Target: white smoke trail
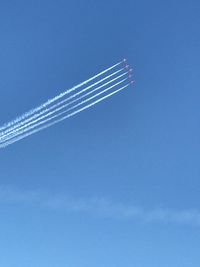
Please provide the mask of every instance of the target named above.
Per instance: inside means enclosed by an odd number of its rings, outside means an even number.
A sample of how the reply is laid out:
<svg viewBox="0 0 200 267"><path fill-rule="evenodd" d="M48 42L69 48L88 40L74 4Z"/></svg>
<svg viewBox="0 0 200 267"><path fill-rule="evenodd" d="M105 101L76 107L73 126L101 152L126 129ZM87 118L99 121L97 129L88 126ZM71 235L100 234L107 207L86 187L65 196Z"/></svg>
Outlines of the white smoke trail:
<svg viewBox="0 0 200 267"><path fill-rule="evenodd" d="M18 128L6 138L6 137L0 141L0 143L3 143L8 140L14 137L24 133L36 127L60 116L70 111L71 110L76 108L104 93L108 91L122 83L129 78L125 78L111 86L107 88L87 99L82 101L68 109L63 111L40 122L37 122L63 109L69 105L68 103L46 114L42 116L37 119L30 122L23 126ZM85 95L78 98L80 99L76 99L77 101L89 94L90 92ZM72 104L74 102L73 100L70 104ZM92 91L96 91L96 88L95 90Z"/></svg>
<svg viewBox="0 0 200 267"><path fill-rule="evenodd" d="M0 127L0 129L1 131L11 126L28 117L41 110L54 102L58 100L64 96L77 89L95 79L109 71L123 63L125 61L121 61L116 64L112 66L97 74L83 82L75 86L70 89L67 90L53 98L48 100L44 103L37 107L38 108L33 109L26 113L21 116L18 117L12 121L9 122Z"/></svg>
<svg viewBox="0 0 200 267"><path fill-rule="evenodd" d="M64 103L87 91L93 87L117 74L123 70L125 69L123 68L111 74L96 82L78 92L59 102L58 103L35 114L29 118L22 121L9 128L1 133L0 134L0 143L2 139L3 141L4 139L4 137L8 136L8 134L12 133L15 129L21 126L22 126L30 121L31 121L36 118L37 118L42 115L59 106ZM98 89L99 89L114 81L127 74L127 73L128 72L124 73L98 87Z"/></svg>
<svg viewBox="0 0 200 267"><path fill-rule="evenodd" d="M25 123L19 125L19 126L0 137L0 143L1 143L9 138L14 136L20 130L26 128L26 127L35 123L57 112L62 109L63 109L72 104L75 102L76 102L100 89L120 78L128 74L126 73L124 73L98 87L79 97L74 100L67 103L58 108L56 108L66 101L64 100L60 102L55 105L51 106L50 108L45 110L46 112L41 111L43 112L38 113L36 118L38 119L32 120L35 118L31 117L29 120L29 122ZM47 114L43 115L41 115L45 113L48 112ZM75 95L77 96L80 92ZM53 110L51 113L50 110ZM75 97L74 95L71 96ZM82 91L83 92L84 88ZM37 118L38 116L39 118ZM21 125L21 128L20 126Z"/></svg>
<svg viewBox="0 0 200 267"><path fill-rule="evenodd" d="M60 122L77 114L93 106L109 97L110 97L115 94L123 90L131 84L129 83L124 86L102 97L83 107L55 121L47 124L32 131L24 134L18 137L13 138L12 140L8 141L3 144L0 145L0 148L3 148L7 146L33 134L51 126Z"/></svg>

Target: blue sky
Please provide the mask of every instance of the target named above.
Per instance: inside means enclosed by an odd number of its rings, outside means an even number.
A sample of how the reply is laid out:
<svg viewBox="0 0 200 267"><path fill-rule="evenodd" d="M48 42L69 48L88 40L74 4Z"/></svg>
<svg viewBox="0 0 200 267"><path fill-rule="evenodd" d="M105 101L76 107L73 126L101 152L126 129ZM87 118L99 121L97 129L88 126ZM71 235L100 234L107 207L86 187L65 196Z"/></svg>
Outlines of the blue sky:
<svg viewBox="0 0 200 267"><path fill-rule="evenodd" d="M0 266L7 267L58 267L74 266L79 267L125 266L150 267L156 266L185 267L196 267L200 265L199 247L200 241L199 231L200 227L200 156L199 99L200 95L199 66L200 59L199 48L200 1L112 1L60 1L6 1L2 0L0 4L0 120L1 124L17 116L126 57L134 69L136 83L135 86L70 119L1 150L0 157Z"/></svg>

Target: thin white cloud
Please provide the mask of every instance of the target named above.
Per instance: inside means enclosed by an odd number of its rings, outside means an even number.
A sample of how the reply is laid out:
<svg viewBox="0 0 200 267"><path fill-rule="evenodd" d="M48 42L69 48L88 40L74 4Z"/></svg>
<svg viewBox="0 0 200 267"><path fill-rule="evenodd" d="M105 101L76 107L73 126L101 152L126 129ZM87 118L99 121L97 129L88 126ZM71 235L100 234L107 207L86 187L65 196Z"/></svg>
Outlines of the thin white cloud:
<svg viewBox="0 0 200 267"><path fill-rule="evenodd" d="M90 214L94 216L109 217L115 219L124 219L144 222L147 223L151 223L155 222L160 223L186 224L189 225L200 226L200 210L176 210L159 208L151 209L144 209L141 207L137 207L133 205L128 205L126 204L113 202L105 198L96 197L88 199L76 199L69 196L64 195L60 194L55 194L55 195L37 191L26 191L20 190L16 188L8 186L0 186L0 202L4 203L30 205L39 208L50 209L55 210L59 210L63 212L84 213Z"/></svg>

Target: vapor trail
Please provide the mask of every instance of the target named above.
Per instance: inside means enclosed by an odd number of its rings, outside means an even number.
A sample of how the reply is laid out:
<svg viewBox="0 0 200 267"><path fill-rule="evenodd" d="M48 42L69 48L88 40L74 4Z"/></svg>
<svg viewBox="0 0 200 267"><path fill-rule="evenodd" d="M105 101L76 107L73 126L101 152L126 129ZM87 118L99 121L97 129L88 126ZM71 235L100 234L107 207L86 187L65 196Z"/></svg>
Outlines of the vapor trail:
<svg viewBox="0 0 200 267"><path fill-rule="evenodd" d="M36 118L37 118L42 115L57 107L75 97L81 94L102 82L114 76L120 72L124 70L124 68L121 69L111 74L96 82L78 92L61 101L54 105L39 112L35 114L29 118L25 119L11 127L1 133L0 134L0 142L7 136L11 133L17 128L22 126ZM98 89L99 89L114 81L127 74L127 73L128 72L124 73L98 87Z"/></svg>
<svg viewBox="0 0 200 267"><path fill-rule="evenodd" d="M26 113L21 116L18 117L12 121L9 122L0 127L0 129L1 131L13 125L30 116L46 107L54 102L58 100L64 96L77 89L95 79L107 72L118 66L124 62L122 61L121 61L116 64L97 74L83 82L75 86L70 89L69 89L53 98L48 100L44 103L37 107L38 108L33 109Z"/></svg>
<svg viewBox="0 0 200 267"><path fill-rule="evenodd" d="M105 86L126 75L127 75L127 72L126 72L107 82L100 86L77 98L76 99L65 104L60 107L59 106L63 103L70 99L68 98L60 102L55 105L51 106L50 108L45 110L45 112L43 112L43 111L37 114L36 114L35 118L37 118L38 119L32 120L34 119L32 116L28 121L26 124L24 120L23 123L20 123L19 126L15 127L16 128L0 137L0 143L1 143L11 137L18 133L19 130L26 128L26 127L35 123L49 116L54 113L58 112L59 110L63 109L72 104L91 94ZM85 89L83 89L83 90L74 95L71 96L71 98L77 96L85 91ZM47 114L43 115L41 115L45 113ZM50 110L53 110L51 113ZM118 85L119 83L115 84Z"/></svg>
<svg viewBox="0 0 200 267"><path fill-rule="evenodd" d="M6 138L6 137L0 141L0 143L3 143L8 140L14 137L24 133L36 127L60 116L70 111L71 110L76 108L91 100L108 91L122 83L129 78L125 78L111 86L88 98L87 99L82 101L68 109L61 112L44 120L41 119L43 119L63 109L69 105L68 103L46 114L42 116L37 119L32 121L25 125L19 128L18 128ZM77 101L81 99L90 93L90 92L85 95L78 98ZM73 100L70 104L72 104L74 102ZM42 120L41 122L37 122L41 120ZM30 126L31 124L35 124L31 126ZM92 90L95 91L97 90Z"/></svg>
<svg viewBox="0 0 200 267"><path fill-rule="evenodd" d="M83 107L61 118L56 120L53 122L47 124L32 131L28 133L26 133L18 137L16 137L11 140L4 143L0 145L0 149L1 148L5 147L22 139L37 132L49 127L60 122L77 114L93 106L107 98L123 90L130 85L129 84L129 83L124 86L102 97Z"/></svg>

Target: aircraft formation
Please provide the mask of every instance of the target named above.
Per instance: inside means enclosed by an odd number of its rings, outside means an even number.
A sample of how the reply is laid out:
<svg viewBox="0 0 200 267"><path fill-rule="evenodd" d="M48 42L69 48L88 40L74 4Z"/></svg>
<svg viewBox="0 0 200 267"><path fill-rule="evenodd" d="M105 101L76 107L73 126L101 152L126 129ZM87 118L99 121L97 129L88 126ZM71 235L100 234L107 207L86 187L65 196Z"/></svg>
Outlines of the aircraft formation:
<svg viewBox="0 0 200 267"><path fill-rule="evenodd" d="M0 127L0 148L3 148L33 134L56 124L81 112L89 108L123 90L134 83L133 78L133 69L128 64L126 59L123 60L102 71L88 79L48 100L39 106L25 113L13 120L4 124L4 125Z"/></svg>

